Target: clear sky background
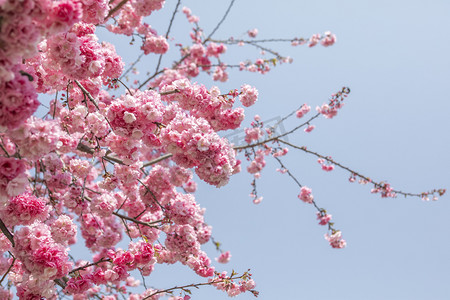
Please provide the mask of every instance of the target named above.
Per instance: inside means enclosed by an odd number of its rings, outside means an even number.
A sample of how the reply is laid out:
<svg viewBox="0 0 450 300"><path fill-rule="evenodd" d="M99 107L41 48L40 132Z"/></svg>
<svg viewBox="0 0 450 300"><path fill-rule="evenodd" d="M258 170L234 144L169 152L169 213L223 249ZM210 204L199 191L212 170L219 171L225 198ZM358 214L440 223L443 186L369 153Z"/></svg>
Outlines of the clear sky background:
<svg viewBox="0 0 450 300"><path fill-rule="evenodd" d="M244 82L256 86L260 96L257 104L247 110L247 126L256 112L265 120L287 114L305 102L314 107L327 101L330 95L346 84L352 91L339 115L331 120L321 118L314 122L316 129L310 134L299 132L289 138L290 142L333 157L337 161L378 181L387 180L396 189L414 193L449 186L449 131L450 2L442 0L422 1L408 0L348 1L277 1L237 0L224 24L216 33L215 38L242 37L248 29L259 28L258 38L276 38L307 37L329 30L337 35L338 42L332 47L292 47L287 44L272 44L271 48L294 59L294 63L278 66L265 76L248 72L230 71L230 81L218 84L205 77L196 79L209 87L216 84L224 91L240 87ZM341 169L324 173L314 157L292 149L283 161L303 184L312 188L317 203L333 215L335 227L341 230L348 244L347 249L333 250L324 239L325 228L317 224L314 208L297 199L299 191L290 178L275 171L277 163L269 158L258 184L258 193L265 197L261 204L254 205L249 196L252 178L245 170L232 178L230 184L220 189L200 183L196 198L206 210L206 220L213 228L213 237L233 254L228 265L216 264L218 270L241 272L251 268L261 299L328 299L343 300L378 299L439 300L450 299L449 216L450 206L447 194L436 202L423 202L417 198L383 199L370 193L371 187L348 182L349 174ZM204 281L186 267L177 264L167 267L158 265L146 282L150 286L161 288ZM200 24L208 35L226 11L229 1L190 0L181 2L200 17ZM171 52L163 61L166 67L178 56L173 43L189 41L187 35L191 27L181 12L173 24ZM176 1L167 1L165 9L150 16L147 21L160 34L164 34ZM259 52L249 47L229 46L225 62L234 64L249 58L260 57ZM99 37L112 41L126 61L131 62L139 55L138 44L133 48L126 39L119 43L108 33ZM192 299L227 299L227 295L208 286L193 291ZM146 71L154 72L156 55L137 64L143 79ZM205 248L212 258L218 255L210 243ZM284 123L286 129L294 127L299 120ZM242 294L236 299L253 299L252 294Z"/></svg>

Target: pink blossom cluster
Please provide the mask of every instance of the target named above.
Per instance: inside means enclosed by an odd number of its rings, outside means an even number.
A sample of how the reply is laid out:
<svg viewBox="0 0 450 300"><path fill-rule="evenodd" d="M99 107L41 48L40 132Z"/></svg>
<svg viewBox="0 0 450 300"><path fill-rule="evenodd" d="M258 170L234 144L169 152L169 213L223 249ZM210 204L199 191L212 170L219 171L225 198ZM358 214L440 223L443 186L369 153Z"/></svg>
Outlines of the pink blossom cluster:
<svg viewBox="0 0 450 300"><path fill-rule="evenodd" d="M37 220L42 222L48 218L49 214L49 209L46 203L46 199L41 198L37 198L37 197L28 193L26 193L14 197L10 199L6 206L0 209L0 217L3 221L8 227L12 227L18 225L29 225Z"/></svg>
<svg viewBox="0 0 450 300"><path fill-rule="evenodd" d="M112 24L107 24L106 26L107 30L117 34L123 34L129 36L133 34L136 29L139 32L141 26L146 26L145 23L142 23L143 17L150 15L153 11L158 10L162 8L165 2L164 0L136 0L125 3L114 15L117 21Z"/></svg>
<svg viewBox="0 0 450 300"><path fill-rule="evenodd" d="M164 110L164 106L158 93L148 90L143 92L136 90L133 95L125 95L117 99L108 106L107 111L107 118L113 129L115 134L122 137L130 138L133 140L138 140L144 137L153 137L158 128L158 124L162 121L162 117ZM114 144L112 140L110 144Z"/></svg>
<svg viewBox="0 0 450 300"><path fill-rule="evenodd" d="M161 132L161 139L168 152L173 153L173 160L182 167L189 168L195 167L195 171L199 178L210 184L220 187L227 183L236 163L234 151L226 139L219 137L204 119L189 117L180 112Z"/></svg>
<svg viewBox="0 0 450 300"><path fill-rule="evenodd" d="M314 198L312 194L312 190L309 188L305 186L304 185L301 189L300 193L298 196L298 198L306 203L308 203L312 204L314 200Z"/></svg>
<svg viewBox="0 0 450 300"><path fill-rule="evenodd" d="M308 133L315 129L315 126L313 125L309 125L308 127L303 130L307 133Z"/></svg>
<svg viewBox="0 0 450 300"><path fill-rule="evenodd" d="M80 224L80 228L81 234L85 241L86 246L93 251L99 251L100 249L112 247L116 245L121 241L122 237L122 228L118 220L112 215L105 217L100 217L99 215L92 213L84 213L77 219Z"/></svg>
<svg viewBox="0 0 450 300"><path fill-rule="evenodd" d="M332 248L339 248L337 249L345 248L346 246L346 242L343 238L342 240L342 235L340 231L336 231L331 234L332 235L326 234L325 233L325 238L330 244Z"/></svg>
<svg viewBox="0 0 450 300"><path fill-rule="evenodd" d="M265 74L271 70L270 65L276 62L278 60L276 59L271 60L267 60L260 58L256 59L253 63L249 62L240 62L239 66L240 64L239 70L241 71L246 70L250 72L257 72L261 74ZM285 61L288 62L289 60Z"/></svg>
<svg viewBox="0 0 450 300"><path fill-rule="evenodd" d="M385 198L389 197L394 198L397 196L396 193L389 183L381 183L381 186L374 186L376 187L371 190L371 193L380 193L381 195L381 197Z"/></svg>
<svg viewBox="0 0 450 300"><path fill-rule="evenodd" d="M18 67L15 67L10 70L12 78L9 80L2 80L0 77L0 89L2 92L0 95L0 129L3 127L10 129L16 128L35 112L39 105L39 101L37 99L37 95L34 87L27 76L21 74Z"/></svg>
<svg viewBox="0 0 450 300"><path fill-rule="evenodd" d="M241 86L241 92L239 96L239 98L242 104L246 107L248 107L254 104L257 100L258 94L258 90L257 92L256 88L252 87L249 85L245 85Z"/></svg>
<svg viewBox="0 0 450 300"><path fill-rule="evenodd" d="M107 15L108 9L109 4L107 0L83 0L81 1L82 5L82 21L86 23L98 24L102 24L104 22Z"/></svg>
<svg viewBox="0 0 450 300"><path fill-rule="evenodd" d="M301 118L308 113L311 109L311 107L306 104L303 104L300 109L296 111L296 116L297 118Z"/></svg>
<svg viewBox="0 0 450 300"><path fill-rule="evenodd" d="M311 47L315 46L316 45L320 42L322 46L327 47L333 45L336 41L336 36L330 32L328 31L322 35L318 34L314 34L309 40L308 46Z"/></svg>
<svg viewBox="0 0 450 300"><path fill-rule="evenodd" d="M209 282L219 290L223 290L223 291L227 292L228 296L233 297L245 292L249 291L253 293L257 297L257 292L252 290L257 286L252 278L251 280L251 274L247 273L242 276L242 279L237 282L234 280L232 276L227 276L227 272L223 272L221 273L217 273L214 278L209 279Z"/></svg>
<svg viewBox="0 0 450 300"><path fill-rule="evenodd" d="M32 160L36 160L45 155L64 146L64 142L68 144L69 148L68 150L73 150L77 146L73 142L75 137L68 136L61 130L56 121L52 120L44 120L33 117L31 117L19 127L14 130L10 131L10 136L12 140L18 147L20 155L25 158Z"/></svg>
<svg viewBox="0 0 450 300"><path fill-rule="evenodd" d="M138 15L143 16L148 16L154 11L162 9L165 3L165 0L133 0L135 1L131 1L131 6L132 4L133 9Z"/></svg>
<svg viewBox="0 0 450 300"><path fill-rule="evenodd" d="M336 116L338 111L344 104L343 102L350 92L350 88L344 87L340 91L332 95L330 100L328 104L324 104L321 106L317 106L316 109L318 113L322 114L325 118L330 119Z"/></svg>
<svg viewBox="0 0 450 300"><path fill-rule="evenodd" d="M317 212L317 220L319 220L319 225L327 225L330 221L332 219L332 215L325 213L327 212L319 211L321 212Z"/></svg>
<svg viewBox="0 0 450 300"><path fill-rule="evenodd" d="M201 251L198 255L193 255L189 256L188 261L187 259L186 265L190 267L196 274L202 277L210 277L214 275L215 268L211 265L211 261L205 252Z"/></svg>
<svg viewBox="0 0 450 300"><path fill-rule="evenodd" d="M263 135L264 133L261 128L257 127L252 127L254 128L245 128L244 130L246 135L245 138L246 143L250 144L255 141L255 142L259 140Z"/></svg>
<svg viewBox="0 0 450 300"><path fill-rule="evenodd" d="M247 168L247 170L250 174L254 174L254 176L258 176L259 174L265 166L266 164L265 160L265 156L266 154L264 150L258 149L256 152L254 159L255 160L252 160L250 164Z"/></svg>
<svg viewBox="0 0 450 300"><path fill-rule="evenodd" d="M323 104L323 105L319 107L319 106L316 107L316 111L324 116L325 118L330 119L336 116L338 111L338 107L333 107L327 104Z"/></svg>
<svg viewBox="0 0 450 300"><path fill-rule="evenodd" d="M253 28L255 29L249 30L247 32L249 36L249 37L254 38L256 37L258 33L258 29L257 28Z"/></svg>
<svg viewBox="0 0 450 300"><path fill-rule="evenodd" d="M22 267L25 274L37 276L42 280L51 280L59 278L65 275L70 271L72 264L68 260L68 255L64 246L56 242L53 238L49 226L42 223L36 222L31 225L22 227L21 229L17 231L14 238L16 245L13 251L15 255L22 263Z"/></svg>
<svg viewBox="0 0 450 300"><path fill-rule="evenodd" d="M141 48L144 52L144 54L154 53L157 54L162 54L166 53L169 49L169 45L165 37L148 34L149 35L146 35L145 39Z"/></svg>
<svg viewBox="0 0 450 300"><path fill-rule="evenodd" d="M197 23L199 21L199 17L194 15L192 15L192 11L187 7L183 7L183 9L182 10L186 17L190 23Z"/></svg>
<svg viewBox="0 0 450 300"><path fill-rule="evenodd" d="M9 198L23 193L28 185L28 181L27 177L25 173L26 168L25 161L13 158L0 157L0 204L6 204Z"/></svg>
<svg viewBox="0 0 450 300"><path fill-rule="evenodd" d="M228 80L228 73L226 70L226 64L220 63L219 57L227 51L227 47L223 43L218 44L210 41L206 46L202 41L202 31L199 30L195 32L191 32L191 38L194 44L188 48L181 48L181 53L185 58L180 64L178 70L182 75L189 78L198 76L200 74L200 70L207 72L211 75L211 59L215 57L218 61L216 68L212 74L213 80L224 82Z"/></svg>
<svg viewBox="0 0 450 300"><path fill-rule="evenodd" d="M228 73L226 72L226 68L227 68L225 64L222 64L216 67L215 68L213 74L213 80L215 81L226 82L228 79Z"/></svg>
<svg viewBox="0 0 450 300"><path fill-rule="evenodd" d="M217 259L216 257L216 261L220 263L225 264L229 262L231 258L231 255L229 251L225 251L227 252L222 252L219 256Z"/></svg>
<svg viewBox="0 0 450 300"><path fill-rule="evenodd" d="M200 29L199 31L190 33L194 44L188 48L181 48L181 54L186 58L180 63L178 71L187 78L199 76L201 70L209 72L212 64L210 59L214 57L219 61L218 66L213 73L213 80L225 82L228 78L228 74L226 71L226 65L220 63L219 57L226 52L227 48L223 43L218 44L210 41L206 47L202 41L202 33Z"/></svg>
<svg viewBox="0 0 450 300"><path fill-rule="evenodd" d="M244 112L242 108L233 109L234 97L220 94L220 90L216 87L211 88L209 91L202 85L192 84L188 79L181 79L173 81L170 85L162 86L162 92L168 92L179 91L162 97L164 101L176 101L183 110L187 110L193 116L207 120L214 131L233 129L235 129L239 127L244 118ZM231 95L235 95L234 91Z"/></svg>
<svg viewBox="0 0 450 300"><path fill-rule="evenodd" d="M58 243L63 245L74 244L76 241L77 227L73 220L70 216L66 215L62 215L52 222L50 227L53 239Z"/></svg>
<svg viewBox="0 0 450 300"><path fill-rule="evenodd" d="M326 31L328 32L325 32L323 38L321 40L321 45L325 47L332 46L336 41L337 40L336 35L332 34L330 31Z"/></svg>
<svg viewBox="0 0 450 300"><path fill-rule="evenodd" d="M279 149L279 150L273 153L273 157L280 157L286 155L288 152L289 151L288 148L282 148L284 149Z"/></svg>

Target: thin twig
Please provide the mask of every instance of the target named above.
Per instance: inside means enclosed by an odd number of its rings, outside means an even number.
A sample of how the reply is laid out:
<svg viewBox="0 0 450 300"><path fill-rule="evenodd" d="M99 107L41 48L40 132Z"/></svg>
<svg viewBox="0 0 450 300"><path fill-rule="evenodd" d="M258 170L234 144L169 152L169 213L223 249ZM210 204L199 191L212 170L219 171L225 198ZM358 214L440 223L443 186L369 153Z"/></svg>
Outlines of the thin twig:
<svg viewBox="0 0 450 300"><path fill-rule="evenodd" d="M13 259L13 260L11 264L6 272L2 277L0 280L0 285L6 277L7 275L10 271L15 263L16 259L16 257L12 255Z"/></svg>
<svg viewBox="0 0 450 300"><path fill-rule="evenodd" d="M213 30L204 41L203 44L205 44L214 34L219 28L225 20L227 17L235 1L236 0L232 0L229 5L224 15L221 20L216 26Z"/></svg>
<svg viewBox="0 0 450 300"><path fill-rule="evenodd" d="M320 116L320 113L318 113L312 117L307 121L301 124L289 131L279 135L275 137L270 138L260 142L248 145L242 146L238 146L234 147L234 150L241 150L251 148L265 144L269 142L279 140L279 139L292 133L304 126L307 125L313 120Z"/></svg>
<svg viewBox="0 0 450 300"><path fill-rule="evenodd" d="M96 262L90 263L88 263L80 267L76 268L69 272L69 274L72 274L80 270L86 269L86 268L91 266L96 265L103 262L111 262L111 259L107 258L102 258Z"/></svg>
<svg viewBox="0 0 450 300"><path fill-rule="evenodd" d="M88 98L94 105L99 111L99 107L97 103L93 97L92 96L78 80L75 80L75 82L78 86Z"/></svg>
<svg viewBox="0 0 450 300"><path fill-rule="evenodd" d="M339 167L364 180L369 183L373 184L377 188L383 188L385 185L381 182L376 182L368 177L361 174L335 161L329 157L320 154L310 150L303 146L303 147L295 145L280 139L276 139L280 142L293 148L304 151L304 152L308 153L325 160L330 163ZM425 194L440 193L441 190L434 190L430 192L426 193L409 193L398 190L391 190L396 194L400 194L405 196L418 197L423 197Z"/></svg>
<svg viewBox="0 0 450 300"><path fill-rule="evenodd" d="M93 155L95 152L93 149L81 143L80 142L77 146L77 150ZM102 157L102 158L106 160L118 163L122 165L124 165L124 162L121 160L117 158L106 155Z"/></svg>
<svg viewBox="0 0 450 300"><path fill-rule="evenodd" d="M173 154L169 153L164 155L163 155L155 159L144 164L143 167L147 167L152 165L169 158L172 157Z"/></svg>
<svg viewBox="0 0 450 300"><path fill-rule="evenodd" d="M165 38L168 39L170 31L174 21L176 13L178 12L178 8L181 2L181 0L178 0L176 6L174 10L166 33ZM154 74L154 75L149 78L138 87L138 89L140 89L146 84L155 76L160 72L159 69L164 53L162 54L160 54Z"/></svg>
<svg viewBox="0 0 450 300"><path fill-rule="evenodd" d="M111 213L113 214L121 218L121 219L125 219L135 223L138 224L146 226L153 228L157 228L159 227L152 224L155 224L163 222L163 220L159 220L151 222L145 222L137 220L134 218L129 217L118 213L116 212Z"/></svg>

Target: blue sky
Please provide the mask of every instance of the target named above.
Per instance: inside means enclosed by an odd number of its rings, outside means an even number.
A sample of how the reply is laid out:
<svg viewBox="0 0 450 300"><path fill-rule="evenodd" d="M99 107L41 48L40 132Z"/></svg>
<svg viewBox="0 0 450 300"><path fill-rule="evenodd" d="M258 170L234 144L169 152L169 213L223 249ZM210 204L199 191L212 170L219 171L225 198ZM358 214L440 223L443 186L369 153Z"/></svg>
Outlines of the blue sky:
<svg viewBox="0 0 450 300"><path fill-rule="evenodd" d="M248 29L259 28L259 38L306 37L329 30L337 35L338 42L332 47L291 47L286 44L272 44L272 48L295 59L292 64L279 66L267 75L230 71L230 81L218 84L205 77L196 79L208 86L217 85L224 91L240 87L244 82L256 86L260 95L258 103L247 110L248 124L257 113L265 120L287 114L305 102L314 107L327 101L330 95L345 85L353 90L336 118L329 120L322 118L314 122L316 128L310 135L300 132L288 138L291 142L332 157L343 164L379 181L386 180L395 188L414 193L449 186L449 147L448 136L450 103L449 98L450 42L448 38L450 2L446 1L274 1L237 0L228 18L216 34L216 38L241 37ZM314 208L297 199L298 189L288 177L275 172L276 162L269 159L258 185L258 193L265 198L257 207L248 195L251 191L251 176L244 171L233 178L228 186L219 189L200 183L196 198L206 210L206 220L213 228L213 237L234 255L228 265L217 265L217 269L241 272L251 268L261 299L410 299L450 299L449 225L447 221L450 208L448 195L435 202L423 202L417 198L384 199L370 193L370 187L348 182L349 174L342 170L323 172L313 156L291 150L284 162L303 184L311 187L318 205L327 209L349 245L343 250L331 249L323 237L326 229L316 224ZM158 266L147 281L147 285L162 288L204 281L184 266L177 265L165 267ZM216 1L192 0L181 2L200 17L200 24L209 34L227 8L229 1ZM180 13L174 23L172 53L162 63L170 64L177 55L174 43L188 41L186 34L191 28ZM167 1L165 10L150 16L148 22L161 34L165 33L175 1ZM231 63L260 56L258 51L245 47L229 47L226 58ZM194 291L193 299L227 299L226 294L209 287ZM123 40L116 47L129 63L140 53ZM145 71L153 72L156 59L151 57L137 65L144 79ZM218 256L211 244L206 249L212 258ZM293 128L296 120L283 124L287 128ZM237 299L253 299L252 295L243 294ZM99 36L114 42L109 34Z"/></svg>

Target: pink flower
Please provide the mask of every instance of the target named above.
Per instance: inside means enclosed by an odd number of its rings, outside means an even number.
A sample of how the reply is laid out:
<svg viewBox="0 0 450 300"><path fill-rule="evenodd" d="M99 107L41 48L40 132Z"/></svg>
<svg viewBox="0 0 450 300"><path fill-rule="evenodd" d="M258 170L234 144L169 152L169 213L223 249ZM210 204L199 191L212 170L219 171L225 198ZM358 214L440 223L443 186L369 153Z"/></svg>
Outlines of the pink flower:
<svg viewBox="0 0 450 300"><path fill-rule="evenodd" d="M306 104L303 104L301 107L296 113L297 118L300 118L307 114L311 109L311 107Z"/></svg>
<svg viewBox="0 0 450 300"><path fill-rule="evenodd" d="M253 203L257 205L257 204L261 203L261 202L263 199L263 197L257 197L259 198L255 198L253 201Z"/></svg>
<svg viewBox="0 0 450 300"><path fill-rule="evenodd" d="M324 225L328 224L332 217L333 216L325 213L323 213L317 212L317 218L319 221L319 225Z"/></svg>
<svg viewBox="0 0 450 300"><path fill-rule="evenodd" d="M336 36L330 32L328 31L324 33L325 37L321 40L321 45L325 47L327 47L333 45L336 41Z"/></svg>
<svg viewBox="0 0 450 300"><path fill-rule="evenodd" d="M48 216L48 208L46 205L46 199L38 198L33 195L29 194L22 194L11 199L6 207L0 212L2 219L8 226L23 225L27 225L32 224L35 220L39 220L44 221Z"/></svg>
<svg viewBox="0 0 450 300"><path fill-rule="evenodd" d="M244 84L246 85L241 86L241 94L239 97L240 100L245 107L248 107L254 104L257 100L258 94L258 90L257 92L256 88L249 86L251 85Z"/></svg>
<svg viewBox="0 0 450 300"><path fill-rule="evenodd" d="M314 125L309 125L308 127L303 130L308 133L312 131L315 127Z"/></svg>
<svg viewBox="0 0 450 300"><path fill-rule="evenodd" d="M225 251L227 252L222 252L218 258L216 258L216 261L220 263L224 264L229 262L231 258L231 255L229 251Z"/></svg>
<svg viewBox="0 0 450 300"><path fill-rule="evenodd" d="M247 30L249 31L247 32L249 36L250 37L254 38L256 37L258 33L258 29L255 28L251 30Z"/></svg>
<svg viewBox="0 0 450 300"><path fill-rule="evenodd" d="M332 248L336 248L340 249L346 247L346 241L342 239L342 235L340 231L336 231L330 235L329 234L325 234L325 239L329 242L332 247Z"/></svg>
<svg viewBox="0 0 450 300"><path fill-rule="evenodd" d="M313 203L314 197L313 197L311 189L305 186L303 186L299 195L298 194L298 198L306 203Z"/></svg>

